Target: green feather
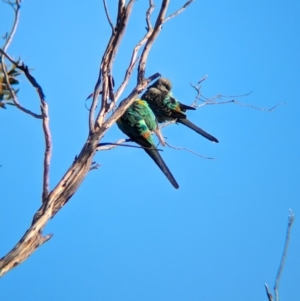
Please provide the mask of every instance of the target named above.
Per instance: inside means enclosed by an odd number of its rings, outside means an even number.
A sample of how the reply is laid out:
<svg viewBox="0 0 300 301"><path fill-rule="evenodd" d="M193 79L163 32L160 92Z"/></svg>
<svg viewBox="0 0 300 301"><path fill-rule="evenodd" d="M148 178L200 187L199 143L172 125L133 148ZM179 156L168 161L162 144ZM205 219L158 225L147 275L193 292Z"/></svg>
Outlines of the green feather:
<svg viewBox="0 0 300 301"><path fill-rule="evenodd" d="M152 136L152 131L156 131L158 128L157 122L154 114L150 108L147 102L142 100L136 100L125 112L121 118L116 122L121 131L125 134L134 142L135 142L144 148L144 150L152 159L164 173L171 183L175 188L179 188L178 184L157 150L155 143Z"/></svg>
<svg viewBox="0 0 300 301"><path fill-rule="evenodd" d="M162 123L163 122L177 120L177 122L181 123L185 125L195 131L199 134L210 140L214 142L218 142L218 139L217 139L200 128L187 119L186 114L185 115L186 110L195 110L195 108L181 103L175 98L173 96L171 92L172 86L171 82L167 79L163 78L159 78L153 85L149 86L145 93L140 97L147 102L154 113L156 117L158 122Z"/></svg>

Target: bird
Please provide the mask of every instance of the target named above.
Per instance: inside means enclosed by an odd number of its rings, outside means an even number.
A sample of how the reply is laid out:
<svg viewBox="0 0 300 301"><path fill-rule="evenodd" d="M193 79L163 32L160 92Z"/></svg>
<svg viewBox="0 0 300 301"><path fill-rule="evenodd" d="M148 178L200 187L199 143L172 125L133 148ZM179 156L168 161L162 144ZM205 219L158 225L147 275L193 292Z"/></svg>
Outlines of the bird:
<svg viewBox="0 0 300 301"><path fill-rule="evenodd" d="M147 102L139 99L137 99L125 112L116 122L120 130L130 138L130 140L136 143L141 146L162 171L168 179L173 186L177 189L180 187L168 167L160 155L152 136L152 131L157 133L159 130L157 121L155 117Z"/></svg>
<svg viewBox="0 0 300 301"><path fill-rule="evenodd" d="M218 143L218 139L208 133L191 122L187 117L185 113L188 110L195 110L195 108L181 103L175 98L173 96L171 92L172 88L172 85L169 79L163 78L159 78L159 79L150 86L149 86L145 92L141 97L141 99L146 101L152 110L155 115L158 122L161 123L168 121L176 120L177 123L180 123L188 127L204 137L210 141Z"/></svg>

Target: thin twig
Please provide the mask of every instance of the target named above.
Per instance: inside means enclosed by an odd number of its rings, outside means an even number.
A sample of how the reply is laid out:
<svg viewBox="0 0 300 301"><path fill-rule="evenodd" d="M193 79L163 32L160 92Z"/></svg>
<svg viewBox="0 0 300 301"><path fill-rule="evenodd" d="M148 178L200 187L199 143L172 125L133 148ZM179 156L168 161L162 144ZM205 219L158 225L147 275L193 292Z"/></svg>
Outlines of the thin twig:
<svg viewBox="0 0 300 301"><path fill-rule="evenodd" d="M151 33L145 45L141 55L140 61L138 67L138 71L137 82L140 83L144 80L145 77L146 61L155 39L156 39L160 32L169 3L169 0L163 0L161 6L155 25L153 29L148 28L148 29Z"/></svg>
<svg viewBox="0 0 300 301"><path fill-rule="evenodd" d="M147 32L144 37L140 40L134 48L132 54L130 62L128 67L125 73L124 79L122 83L118 89L115 95L116 102L118 100L121 94L122 94L128 83L132 72L138 60L138 59L137 55L140 49L147 41L151 35L153 31L152 27L150 23L150 17L152 12L154 8L154 6L151 0L149 2L149 7L146 13L146 21L148 25ZM109 112L111 109L110 107Z"/></svg>
<svg viewBox="0 0 300 301"><path fill-rule="evenodd" d="M18 68L23 71L25 75L29 81L36 90L40 100L41 105L43 129L45 142L44 166L43 175L43 188L42 199L44 203L49 195L49 183L50 175L49 177L50 168L50 164L52 152L52 144L51 133L49 125L49 118L48 105L45 99L45 96L42 88L36 80L30 73L28 67L23 64L21 65L17 65Z"/></svg>
<svg viewBox="0 0 300 301"><path fill-rule="evenodd" d="M201 83L205 80L207 79L208 75L205 75L203 78L198 81L197 85L193 85L191 82L190 85L196 90L197 94L194 101L191 106L196 107L197 105L198 100L201 100Z"/></svg>
<svg viewBox="0 0 300 301"><path fill-rule="evenodd" d="M104 8L106 15L108 21L111 27L112 31L113 33L115 29L114 30L114 26L108 12L108 8L107 5L106 0L103 0Z"/></svg>
<svg viewBox="0 0 300 301"><path fill-rule="evenodd" d="M286 234L285 243L283 253L282 255L280 265L277 274L274 287L275 297L275 301L279 301L278 294L279 280L280 282L281 275L285 262L287 254L290 237L291 228L293 224L294 220L294 215L291 209L290 210L290 214L288 218L288 224Z"/></svg>
<svg viewBox="0 0 300 301"><path fill-rule="evenodd" d="M101 107L96 119L95 126L97 127L101 127L104 121L105 116L109 108L108 99L108 77L111 76L111 72L114 59L119 48L119 45L123 37L129 18L131 14L134 1L130 0L125 8L125 1L119 0L118 14L117 19L117 25L115 31L112 35L109 42L104 55L103 56L100 69L100 74L102 74L102 96Z"/></svg>
<svg viewBox="0 0 300 301"><path fill-rule="evenodd" d="M127 145L122 143L127 142L135 142L130 139L121 139L114 143L109 142L107 143L99 143L97 146L96 151L105 151L110 150L119 146L132 148L143 149L153 149L153 147L146 147L134 145ZM155 148L155 150L159 151L163 151L161 149Z"/></svg>
<svg viewBox="0 0 300 301"><path fill-rule="evenodd" d="M101 143L97 145L96 151L103 151L110 150L117 147L118 146L123 144L126 140L127 139L119 139L117 142L113 143Z"/></svg>
<svg viewBox="0 0 300 301"><path fill-rule="evenodd" d="M92 162L90 169L90 171L93 170L97 170L101 165L96 162Z"/></svg>
<svg viewBox="0 0 300 301"><path fill-rule="evenodd" d="M176 119L169 121L165 122L160 125L159 126L160 130L161 129L168 126L172 124L175 124L177 121L177 119Z"/></svg>
<svg viewBox="0 0 300 301"><path fill-rule="evenodd" d="M14 17L14 21L10 33L7 35L6 40L2 49L0 49L1 56L0 61L1 67L3 71L4 77L5 82L10 93L13 102L16 107L25 113L30 115L36 118L41 119L42 115L37 114L27 109L20 104L16 95L9 82L8 76L5 65L4 61L4 57L5 57L15 65L19 65L9 57L6 53L6 52L12 41L18 26L20 17L20 5L22 1L23 0L16 0L15 2L7 1L2 1L8 3L13 9L15 13Z"/></svg>
<svg viewBox="0 0 300 301"><path fill-rule="evenodd" d="M172 18L183 12L194 0L190 0L188 1L178 10L170 15L165 19L164 19L163 23L164 23L168 21Z"/></svg>
<svg viewBox="0 0 300 301"><path fill-rule="evenodd" d="M244 97L249 95L253 92L251 91L249 92L244 94L236 95L225 95L219 94L211 98L204 97L201 93L201 88L200 84L207 78L207 75L201 79L197 84L197 85L190 84L196 91L197 93L195 99L191 105L191 106L196 107L202 107L208 105L220 105L224 104L233 103L242 106L250 107L250 108L262 111L273 112L278 106L286 104L284 103L286 102L281 102L270 108L265 108L259 107L245 103L238 101L235 99L230 100L226 101L220 101L216 99L239 97ZM199 101L203 102L202 103L198 105L197 102Z"/></svg>
<svg viewBox="0 0 300 301"><path fill-rule="evenodd" d="M284 248L280 263L276 277L274 287L275 301L279 301L279 296L278 292L279 284L281 276L282 271L284 266L287 254L290 238L290 234L291 230L294 220L294 215L291 209L290 210L290 214L288 218L288 223L286 232L286 236L284 246ZM273 297L272 294L269 289L267 284L265 282L264 286L265 284L266 293L269 301L273 301Z"/></svg>
<svg viewBox="0 0 300 301"><path fill-rule="evenodd" d="M153 11L155 7L155 6L152 0L149 0L149 7L147 11L146 12L146 18L147 28L146 28L148 32L153 29L152 28L152 27L150 18Z"/></svg>
<svg viewBox="0 0 300 301"><path fill-rule="evenodd" d="M38 114L35 113L27 109L20 104L16 95L9 82L9 80L6 68L3 62L2 63L2 70L4 75L4 79L8 89L11 95L11 100L12 98L13 103L18 109L27 114L33 117L38 119L42 119L42 115ZM0 51L1 52L2 52L1 48Z"/></svg>
<svg viewBox="0 0 300 301"><path fill-rule="evenodd" d="M13 7L15 13L14 22L11 30L9 34L6 38L5 44L4 44L3 48L2 48L4 52L6 52L11 43L17 29L19 21L20 13L20 5L22 1L23 0L17 0L14 2L3 1L5 2L12 6L12 9ZM16 5L16 9L15 7Z"/></svg>
<svg viewBox="0 0 300 301"><path fill-rule="evenodd" d="M205 105L220 105L224 104L233 103L242 106L250 107L250 108L262 111L272 112L279 106L287 104L285 102L281 102L270 108L265 108L259 107L252 105L240 102L241 101L233 100L228 100L230 101L216 102L211 102L211 101L204 103L200 105L197 106L200 107L201 107Z"/></svg>
<svg viewBox="0 0 300 301"><path fill-rule="evenodd" d="M48 105L44 99L40 99L41 103L41 108L43 116L43 128L45 143L44 164L43 177L43 189L42 198L43 202L46 202L46 200L49 194L50 170L50 166L52 151L52 146L51 133L49 125L49 120Z"/></svg>
<svg viewBox="0 0 300 301"><path fill-rule="evenodd" d="M135 47L133 52L129 66L126 71L125 74L123 81L119 87L115 95L115 101L117 101L124 90L128 84L130 77L135 66L139 58L140 57L136 57L137 52L139 47L143 45L141 44ZM109 108L108 112L112 109L110 108Z"/></svg>
<svg viewBox="0 0 300 301"><path fill-rule="evenodd" d="M44 167L43 174L43 190L42 197L43 203L47 197L49 193L49 176L51 156L52 152L52 148L51 133L49 125L49 115L47 102L46 102L44 93L42 88L36 80L30 73L29 69L24 63L20 64L21 63L16 62L3 51L0 48L0 52L12 63L20 70L24 73L26 77L31 84L36 90L40 101L42 114L38 115L24 108L17 102L15 103L18 108L23 111L37 118L42 119L43 129L45 141ZM15 96L14 103L16 99L17 100ZM14 95L13 90L12 93Z"/></svg>
<svg viewBox="0 0 300 301"><path fill-rule="evenodd" d="M166 145L167 145L171 148L178 150L183 150L191 153L202 158L210 160L216 160L216 158L210 157L205 156L197 153L194 151L184 147L177 147L173 146L166 142L165 141Z"/></svg>
<svg viewBox="0 0 300 301"><path fill-rule="evenodd" d="M267 284L265 282L264 286L265 284L266 293L269 301L273 301L273 297L269 289Z"/></svg>

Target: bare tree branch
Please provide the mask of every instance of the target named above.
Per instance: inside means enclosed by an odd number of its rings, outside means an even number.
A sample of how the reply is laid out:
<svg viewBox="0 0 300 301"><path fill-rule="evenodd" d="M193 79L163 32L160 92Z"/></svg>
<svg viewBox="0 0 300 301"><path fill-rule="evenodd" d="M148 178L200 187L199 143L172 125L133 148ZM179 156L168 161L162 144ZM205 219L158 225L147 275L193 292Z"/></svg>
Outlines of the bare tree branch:
<svg viewBox="0 0 300 301"><path fill-rule="evenodd" d="M183 12L194 0L190 0L186 2L180 9L173 13L164 20L163 23L167 22L168 21L172 18Z"/></svg>
<svg viewBox="0 0 300 301"><path fill-rule="evenodd" d="M163 0L161 6L154 28L148 28L148 32L150 32L150 34L149 38L148 38L143 50L142 53L138 67L138 75L137 82L140 83L144 80L145 75L146 61L147 59L153 43L154 41L157 37L161 30L164 18L167 8L169 4L169 0ZM151 1L150 4L151 6Z"/></svg>
<svg viewBox="0 0 300 301"><path fill-rule="evenodd" d="M207 79L208 76L206 74L203 78L198 81L197 85L194 85L190 83L191 86L196 90L197 94L194 101L191 106L196 107L197 105L198 100L201 100L201 85L200 85L203 81Z"/></svg>
<svg viewBox="0 0 300 301"><path fill-rule="evenodd" d="M103 0L104 7L107 19L112 29L113 32L114 30L114 26L112 22L108 12L108 8L107 5L106 0Z"/></svg>
<svg viewBox="0 0 300 301"><path fill-rule="evenodd" d="M153 30L150 22L150 18L152 11L153 13L154 6L152 0L150 0L149 3L149 7L146 13L147 31L147 32L144 37L140 40L136 46L134 47L129 65L129 66L126 71L124 79L122 83L118 89L115 96L116 101L117 101L127 85L130 78L132 72L138 60L138 59L137 55L140 49L147 41L151 35ZM109 112L111 109L110 107Z"/></svg>
<svg viewBox="0 0 300 301"><path fill-rule="evenodd" d="M125 142L134 142L130 139L121 139L114 143L107 142L109 143L99 143L97 146L96 151L105 151L110 150L119 146L132 148L143 149L152 149L152 147L145 147L134 145L122 144ZM157 148L154 150L161 151L163 150Z"/></svg>
<svg viewBox="0 0 300 301"><path fill-rule="evenodd" d="M94 90L92 103L90 112L89 117L89 127L92 132L95 130L95 127L101 127L105 116L108 104L108 77L111 76L112 70L112 65L120 42L124 34L132 8L133 2L134 1L130 0L126 8L125 5L125 1L119 0L118 12L116 25L113 31L104 54L102 58L98 79ZM97 105L101 82L102 82L101 97L102 95L101 107L95 122L94 121L95 110Z"/></svg>
<svg viewBox="0 0 300 301"><path fill-rule="evenodd" d="M39 119L42 119L42 115L37 114L27 109L20 104L16 95L10 84L4 61L4 57L8 59L9 61L15 65L17 65L17 63L12 60L6 53L7 50L11 43L17 29L19 23L20 15L20 5L22 1L23 0L16 0L15 2L9 1L2 1L10 5L13 9L15 13L14 16L14 21L10 33L7 35L6 40L2 49L0 49L1 56L0 59L1 68L3 72L4 76L4 79L11 96L13 102L16 107L25 113Z"/></svg>
<svg viewBox="0 0 300 301"><path fill-rule="evenodd" d="M273 112L278 106L286 104L284 103L286 102L281 102L270 108L265 108L259 107L241 102L234 99L232 100L224 101L220 101L217 99L227 98L231 98L236 97L234 98L249 96L252 92L251 90L251 92L239 95L225 95L219 94L211 98L204 97L201 92L201 86L200 84L207 78L207 74L196 84L198 85L189 84L196 90L197 94L194 101L191 106L196 107L202 107L206 105L219 105L231 103L252 108L257 110L264 111ZM201 101L202 103L198 105L198 101Z"/></svg>
<svg viewBox="0 0 300 301"><path fill-rule="evenodd" d="M273 297L269 289L267 284L265 284L266 293L269 301L273 301Z"/></svg>
<svg viewBox="0 0 300 301"><path fill-rule="evenodd" d="M141 46L145 44L138 67L138 78L136 87L130 93L122 102L118 108L110 117L104 120L112 104L108 102L109 98L113 103L116 98L113 94L113 89L112 66L131 13L134 0L130 0L126 6L124 0L118 0L118 6L117 21L102 59L98 79L95 85L89 117L89 133L86 141L81 151L65 174L52 191L48 193L48 183L47 178L51 152L51 138L49 128L48 110L41 87L31 75L27 67L24 64L16 66L23 71L30 82L36 89L41 102L44 134L45 134L46 148L44 165L43 201L41 206L34 216L30 227L19 241L12 249L9 253L0 259L0 277L25 260L41 245L50 239L52 235L42 236L43 229L47 223L68 201L75 193L90 170L98 167L92 160L97 148L98 143L102 139L106 132L125 111L148 84L160 75L157 73L145 79L145 70L146 62L149 52L154 41L160 32L161 28L169 2L169 0L163 0L160 9L154 28L150 27L150 15L153 9L153 4L151 0L149 1L150 5L146 15L146 23L148 17L148 31L152 34L146 34L146 41L142 41ZM137 51L134 50L130 64L125 77L125 84L133 68L137 61ZM100 89L102 93L101 107L95 120L95 115ZM121 85L117 93L118 98L121 94L123 85Z"/></svg>
<svg viewBox="0 0 300 301"><path fill-rule="evenodd" d="M149 7L147 11L146 12L146 18L147 28L146 28L148 32L153 29L152 28L152 27L150 18L153 11L155 7L153 1L151 0L149 0Z"/></svg>
<svg viewBox="0 0 300 301"><path fill-rule="evenodd" d="M117 146L122 145L125 141L126 143L126 139L119 139L117 142L113 143L101 143L101 145L98 145L96 149L96 151L103 151L110 150L117 147Z"/></svg>
<svg viewBox="0 0 300 301"><path fill-rule="evenodd" d="M49 174L51 157L52 151L52 147L51 134L49 124L49 119L48 106L45 100L45 96L41 86L38 83L35 78L31 75L28 67L23 63L21 64L11 59L5 52L0 49L0 52L12 63L20 70L24 73L26 77L31 84L36 90L40 101L42 114L38 115L26 109L21 107L17 102L16 105L19 109L37 118L42 119L43 130L45 142L44 166L43 177L43 191L42 198L44 202L49 193ZM14 95L13 91L10 92Z"/></svg>
<svg viewBox="0 0 300 301"><path fill-rule="evenodd" d="M275 301L279 301L279 296L278 292L279 284L281 276L282 271L284 266L287 254L290 238L291 227L292 227L294 220L294 215L291 209L290 210L290 214L288 218L288 224L287 228L285 241L284 248L280 263L276 277L275 283L274 285ZM269 301L273 301L273 297L269 289L267 284L265 284L266 291L267 295Z"/></svg>
<svg viewBox="0 0 300 301"><path fill-rule="evenodd" d="M223 102L217 101L219 102L210 101L198 106L199 107L206 105L220 105L224 104L233 103L242 106L250 107L250 108L262 111L273 112L277 107L285 104L285 102L283 102L279 103L274 106L270 108L265 108L259 107L252 105L244 103L241 102L233 99L234 100L224 101ZM220 97L224 97L226 96L220 95Z"/></svg>
<svg viewBox="0 0 300 301"><path fill-rule="evenodd" d="M112 68L115 56L118 50L119 45L122 39L126 29L129 18L131 14L134 1L130 0L126 8L124 3L120 3L123 1L119 1L120 4L118 13L116 29L115 28L116 34L112 36L111 42L107 49L107 51L103 57L101 65L102 81L103 81L102 88L102 101L100 111L97 117L96 121L96 125L100 127L103 124L105 116L107 112L108 107L107 86L108 79L107 78L112 72Z"/></svg>
<svg viewBox="0 0 300 301"><path fill-rule="evenodd" d="M48 105L44 99L41 99L41 108L43 119L43 128L45 143L44 163L43 178L43 186L42 201L45 202L49 194L50 170L50 166L52 151L52 144L51 133L49 125L49 120Z"/></svg>
<svg viewBox="0 0 300 301"><path fill-rule="evenodd" d="M15 13L13 25L11 30L9 34L6 39L5 43L3 47L3 51L6 52L8 48L11 43L17 29L19 21L20 13L20 5L22 1L23 0L17 0L14 2L6 1L2 1L8 3L13 9Z"/></svg>
<svg viewBox="0 0 300 301"><path fill-rule="evenodd" d="M288 224L286 234L286 236L284 248L280 264L277 274L274 287L275 296L275 300L278 301L279 301L278 294L279 283L281 276L282 271L284 266L287 254L290 237L291 228L293 224L294 220L294 215L291 209L290 210L290 214L288 218Z"/></svg>
<svg viewBox="0 0 300 301"><path fill-rule="evenodd" d="M10 93L13 104L20 110L25 113L33 117L38 119L42 119L42 115L38 114L35 113L27 109L20 104L16 95L9 82L8 74L7 73L6 67L3 61L0 58L1 64L1 68L3 72L5 82ZM3 53L1 49L0 48L0 53Z"/></svg>
<svg viewBox="0 0 300 301"><path fill-rule="evenodd" d="M166 142L165 142L170 148L178 150L183 150L191 153L202 158L212 160L216 160L216 158L210 157L205 156L197 153L194 151L184 147L177 147L173 146Z"/></svg>

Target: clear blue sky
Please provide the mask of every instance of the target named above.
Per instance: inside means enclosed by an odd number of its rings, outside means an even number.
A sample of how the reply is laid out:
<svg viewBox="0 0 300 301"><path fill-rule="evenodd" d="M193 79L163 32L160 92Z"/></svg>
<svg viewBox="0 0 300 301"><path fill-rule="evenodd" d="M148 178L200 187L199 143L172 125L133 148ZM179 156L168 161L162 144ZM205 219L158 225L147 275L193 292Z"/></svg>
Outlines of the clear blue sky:
<svg viewBox="0 0 300 301"><path fill-rule="evenodd" d="M174 145L187 147L203 155L218 158L214 161L203 159L186 152L166 148L162 154L180 185L179 191L174 189L155 165L141 150L122 148L96 154L95 160L101 165L99 170L91 172L73 198L46 227L45 234L53 232L54 237L21 265L4 276L0 282L2 301L99 300L112 301L167 300L267 300L263 286L265 282L273 286L283 248L289 208L293 209L296 217L292 233L290 247L280 286L280 300L299 300L300 260L299 255L300 243L299 206L300 182L299 163L300 111L299 88L300 52L299 23L300 1L201 1L197 0L182 14L165 25L150 54L146 71L148 75L159 72L173 81L173 94L186 105L194 101L195 91L189 86L207 74L208 78L202 85L202 93L208 98L217 94L236 95L254 91L251 95L238 100L258 107L269 108L280 102L287 103L271 113L232 104L207 106L189 114L190 119L219 139L220 144L213 144L181 125L174 125L163 130L168 142ZM51 188L55 186L80 150L87 136L88 124L84 100L94 87L102 54L110 34L110 28L104 16L102 1L23 1L19 29L8 52L16 58L21 56L43 88L49 105L53 140L53 153L51 171ZM7 253L20 238L29 226L33 215L41 203L41 178L44 147L40 122L10 107L0 112L1 125L0 170L1 195L0 208L0 257ZM137 1L114 68L114 76L117 86L122 79L131 54L130 50L145 32L144 13L147 1ZM35 92L22 77L19 96L21 104L38 112L39 104ZM1 3L0 36L10 29L13 14L7 5ZM114 141L125 136L114 126L105 137L104 141ZM173 12L184 1L172 1L169 12ZM113 21L116 7L108 1ZM134 85L135 76L126 92Z"/></svg>

